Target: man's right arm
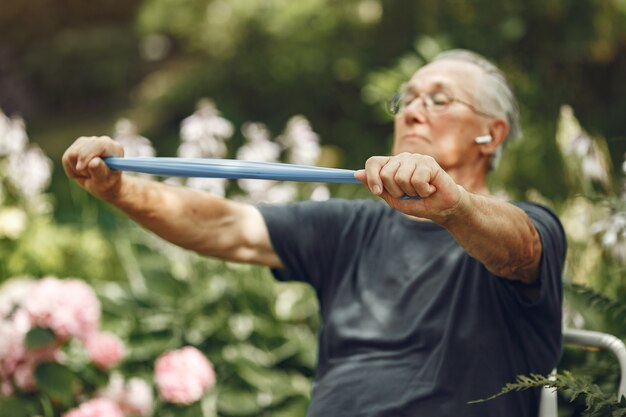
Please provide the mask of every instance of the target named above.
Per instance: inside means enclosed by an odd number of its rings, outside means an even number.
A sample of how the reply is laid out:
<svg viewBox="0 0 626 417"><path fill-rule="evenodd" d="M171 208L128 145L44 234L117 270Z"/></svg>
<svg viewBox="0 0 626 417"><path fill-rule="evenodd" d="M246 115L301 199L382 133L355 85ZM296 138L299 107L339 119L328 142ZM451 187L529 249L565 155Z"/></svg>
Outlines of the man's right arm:
<svg viewBox="0 0 626 417"><path fill-rule="evenodd" d="M265 221L257 208L251 205L227 200L202 191L170 186L161 183L127 175L109 169L101 158L105 156L123 156L123 148L108 137L81 137L63 155L63 165L68 176L93 195L116 206L136 222L172 243L205 255L231 261L255 263L281 269L282 263L272 247Z"/></svg>

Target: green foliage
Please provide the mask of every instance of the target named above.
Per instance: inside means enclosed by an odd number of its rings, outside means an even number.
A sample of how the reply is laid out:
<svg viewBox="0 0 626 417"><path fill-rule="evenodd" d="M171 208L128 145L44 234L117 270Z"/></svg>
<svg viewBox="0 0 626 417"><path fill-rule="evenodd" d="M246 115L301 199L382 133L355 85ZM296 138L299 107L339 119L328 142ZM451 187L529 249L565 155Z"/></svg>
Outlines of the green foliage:
<svg viewBox="0 0 626 417"><path fill-rule="evenodd" d="M119 279L120 272L112 261L114 254L113 250L101 231L94 227L81 227L77 225L64 225L54 222L49 216L37 216L32 218L31 222L19 239L15 240L0 240L0 253L4 261L0 267L2 274L2 279L20 275L41 276L49 275L60 276L77 276L88 280L92 282L104 279Z"/></svg>
<svg viewBox="0 0 626 417"><path fill-rule="evenodd" d="M50 100L46 105L57 108L72 107L73 103L82 101L93 102L96 107L102 108L108 102L115 102L125 99L125 90L134 84L138 77L138 57L136 51L137 38L134 32L128 28L98 26L88 29L84 28L64 30L38 42L36 46L25 52L23 60L25 72L38 90L43 90L51 92L45 99ZM79 68L78 72L70 69Z"/></svg>
<svg viewBox="0 0 626 417"><path fill-rule="evenodd" d="M66 406L71 406L74 398L74 394L78 387L78 380L74 373L64 366L60 364L51 362L44 362L37 366L33 373L38 386L44 394L48 395L53 401L57 401Z"/></svg>
<svg viewBox="0 0 626 417"><path fill-rule="evenodd" d="M566 283L564 285L570 304L583 314L588 327L592 329L599 329L612 334L622 339L626 338L626 304L625 302L612 299L588 286L578 284Z"/></svg>
<svg viewBox="0 0 626 417"><path fill-rule="evenodd" d="M528 376L518 376L515 383L509 383L498 393L493 396L486 399L474 401L472 403L487 401L512 392L534 388L548 387L553 388L558 390L572 402L578 399L583 401L586 407L583 413L583 417L605 417L609 416L614 417L626 416L626 397L622 397L618 402L615 395L608 395L588 378L584 377L576 377L570 372L566 371L553 377L547 377L542 375L532 374Z"/></svg>
<svg viewBox="0 0 626 417"><path fill-rule="evenodd" d="M123 369L125 373L148 374L156 357L166 350L183 345L197 346L215 365L218 381L217 401L214 406L220 416L248 416L303 415L307 407L316 354L317 304L313 291L301 284L277 284L265 268L227 263L202 257L173 246L124 221L116 240L116 246L128 277L128 282L108 283L100 293L107 326L127 342L128 351ZM180 415L164 409L164 415Z"/></svg>
<svg viewBox="0 0 626 417"><path fill-rule="evenodd" d="M37 414L40 411L37 405L27 399L14 396L5 398L0 397L0 417L30 417ZM46 413L46 417L50 414Z"/></svg>
<svg viewBox="0 0 626 417"><path fill-rule="evenodd" d="M174 154L180 124L201 97L213 97L227 118L239 125L245 120L261 120L276 132L295 113L305 114L327 145L339 150L335 165L357 169L369 155L388 153L392 127L383 103L412 72L439 50L457 47L473 49L496 61L507 73L521 102L525 139L510 145L501 165L491 178L492 187L520 199L532 198L557 207L568 235L567 279L575 284L566 286L568 301L587 327L625 337L623 301L626 297L623 231L605 219L619 219L625 210L618 173L626 147L623 120L626 103L625 4L624 0L474 1L305 0L301 1L148 0L143 2L71 1L63 5L29 0L0 4L0 26L3 30L0 108L28 116L37 133L33 136L56 160L75 135L108 134L107 128L119 114L132 115L144 133L155 139L162 155ZM235 266L164 249L127 227L99 227L92 211L81 217L90 203L61 199L56 215L73 223L56 224L49 211L29 211L24 202L3 198L13 192L3 185L0 214L27 218L24 228L0 235L0 280L17 275L79 276L97 284L105 308L107 325L132 343L126 373L150 373L150 361L165 349L186 341L202 348L217 365L220 393L202 405L207 416L217 407L223 415L299 415L307 404L305 384L313 369L316 322L314 297L303 287L278 285L260 268ZM583 158L559 153L559 138L574 139L583 125L588 129L593 150L609 171L606 185L582 172ZM602 381L613 363L603 355L567 348L562 366L592 376L605 393L615 389L615 381ZM29 410L16 397L11 405L0 404L0 417L5 410ZM64 179L56 184L56 196L68 195ZM147 54L156 40L156 55ZM171 415L181 411L173 408L162 411ZM285 391L274 392L272 383Z"/></svg>
<svg viewBox="0 0 626 417"><path fill-rule="evenodd" d="M49 347L55 342L56 338L55 334L48 328L35 327L28 331L25 337L25 344L28 349L35 349Z"/></svg>

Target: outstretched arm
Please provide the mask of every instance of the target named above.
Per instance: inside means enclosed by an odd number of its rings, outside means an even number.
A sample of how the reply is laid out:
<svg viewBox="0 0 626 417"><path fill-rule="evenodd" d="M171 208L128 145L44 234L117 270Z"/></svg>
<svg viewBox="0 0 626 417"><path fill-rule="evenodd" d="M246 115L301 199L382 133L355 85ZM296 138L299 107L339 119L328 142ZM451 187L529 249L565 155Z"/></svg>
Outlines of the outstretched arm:
<svg viewBox="0 0 626 417"><path fill-rule="evenodd" d="M265 223L260 213L254 206L236 202L213 196L208 193L181 187L175 187L127 175L109 169L101 158L105 156L123 156L123 148L108 137L80 137L63 155L63 166L68 176L93 195L116 206L138 223L170 242L205 255L240 262L250 262L278 268L283 264L273 250Z"/></svg>
<svg viewBox="0 0 626 417"><path fill-rule="evenodd" d="M364 170L357 171L356 176L376 195L380 196L393 208L408 215L429 219L444 226L467 252L471 256L483 263L487 269L496 275L513 280L518 280L530 284L537 280L542 248L539 236L534 226L524 211L513 205L488 196L472 194L456 183L437 163L431 156L404 153L391 157L373 157L368 160ZM421 200L406 200L399 198L404 195L421 196Z"/></svg>

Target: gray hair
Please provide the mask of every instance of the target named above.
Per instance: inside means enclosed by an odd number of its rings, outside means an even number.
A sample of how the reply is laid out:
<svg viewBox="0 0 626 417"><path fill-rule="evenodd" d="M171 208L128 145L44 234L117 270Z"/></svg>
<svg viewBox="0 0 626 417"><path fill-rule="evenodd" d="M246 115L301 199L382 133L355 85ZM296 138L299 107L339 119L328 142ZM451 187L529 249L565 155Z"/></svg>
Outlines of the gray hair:
<svg viewBox="0 0 626 417"><path fill-rule="evenodd" d="M480 84L475 94L476 103L480 110L498 117L500 117L507 121L509 126L509 131L505 140L496 150L490 162L490 169L495 168L498 164L502 155L505 146L510 140L514 140L522 136L519 107L513 91L504 74L498 67L484 57L478 54L467 50L459 49L455 49L440 53L433 58L431 62L446 60L452 60L466 62L476 65L482 70L485 77L484 82Z"/></svg>

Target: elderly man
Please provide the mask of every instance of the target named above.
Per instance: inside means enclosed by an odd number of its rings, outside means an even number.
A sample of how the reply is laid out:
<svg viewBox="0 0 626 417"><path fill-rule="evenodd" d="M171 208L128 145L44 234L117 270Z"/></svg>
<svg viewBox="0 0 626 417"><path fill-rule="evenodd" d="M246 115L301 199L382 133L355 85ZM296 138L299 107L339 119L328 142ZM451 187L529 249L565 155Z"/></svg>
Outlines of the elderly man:
<svg viewBox="0 0 626 417"><path fill-rule="evenodd" d="M537 204L505 202L489 195L485 179L506 140L519 134L519 119L515 99L502 73L484 58L467 51L452 51L442 54L415 73L398 96L392 156L371 157L355 175L375 195L385 200L302 202L278 206L242 204L184 188L175 188L109 170L100 157L123 155L123 149L108 138L79 138L62 158L66 172L90 193L115 205L140 224L173 243L209 256L269 266L278 280L303 280L313 286L319 299L323 323L319 337L319 354L308 417L392 416L433 417L536 416L539 399L538 390L523 391L474 405L467 402L491 396L520 374L547 373L556 365L561 349L561 277L566 247L563 231L554 213Z"/></svg>

